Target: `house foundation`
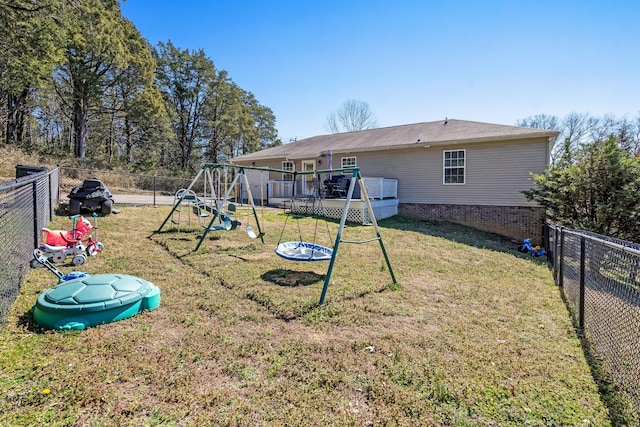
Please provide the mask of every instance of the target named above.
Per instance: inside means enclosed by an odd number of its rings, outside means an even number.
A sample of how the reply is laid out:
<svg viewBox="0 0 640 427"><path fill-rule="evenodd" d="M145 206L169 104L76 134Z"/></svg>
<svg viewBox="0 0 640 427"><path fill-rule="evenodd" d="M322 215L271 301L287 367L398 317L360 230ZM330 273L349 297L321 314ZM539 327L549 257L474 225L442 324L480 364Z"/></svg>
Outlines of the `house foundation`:
<svg viewBox="0 0 640 427"><path fill-rule="evenodd" d="M448 221L465 225L485 231L491 232L512 238L519 242L526 238L531 238L533 243L537 245L542 244L544 213L543 208L535 207L493 206L473 205L434 204L400 203L398 209L400 215L423 220Z"/></svg>

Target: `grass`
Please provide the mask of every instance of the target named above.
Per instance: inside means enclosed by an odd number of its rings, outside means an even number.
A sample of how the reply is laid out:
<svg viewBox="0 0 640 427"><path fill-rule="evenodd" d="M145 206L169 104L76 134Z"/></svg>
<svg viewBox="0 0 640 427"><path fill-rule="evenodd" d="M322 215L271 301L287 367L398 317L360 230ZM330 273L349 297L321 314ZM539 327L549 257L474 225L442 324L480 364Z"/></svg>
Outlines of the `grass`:
<svg viewBox="0 0 640 427"><path fill-rule="evenodd" d="M120 214L99 219L99 232L106 251L81 267L90 273L121 272L140 276L160 286L163 302L158 310L80 332L53 332L39 329L29 311L39 293L56 282L45 269L30 270L0 338L1 425L93 425L163 425L324 426L328 425L389 426L591 426L632 425L637 421L624 404L605 406L558 288L544 262L518 253L514 244L499 237L450 224L419 222L398 217L380 222L383 238L399 284L393 285L378 243L341 245L324 306L317 306L328 263L290 262L273 253L285 220L280 210L264 211L265 244L249 238L242 230L210 233L198 252L194 252L201 230L194 218L191 231L177 232L172 226L153 234L169 212L169 207L123 207ZM316 222L309 218L289 222L281 240L312 239ZM319 224L315 241L330 246L338 225L333 222ZM372 237L373 227L347 227L344 239L361 240ZM56 217L52 228L68 228L68 218Z"/></svg>

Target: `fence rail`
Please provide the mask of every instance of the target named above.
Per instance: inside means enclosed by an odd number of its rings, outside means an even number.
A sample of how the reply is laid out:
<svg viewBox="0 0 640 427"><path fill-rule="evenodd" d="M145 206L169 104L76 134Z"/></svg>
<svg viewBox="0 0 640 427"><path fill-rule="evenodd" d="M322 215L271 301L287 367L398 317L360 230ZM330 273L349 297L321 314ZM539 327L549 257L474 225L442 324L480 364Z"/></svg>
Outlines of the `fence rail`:
<svg viewBox="0 0 640 427"><path fill-rule="evenodd" d="M157 198L170 196L173 197L178 189L187 187L193 178L184 178L153 175L145 175L101 170L65 167L62 167L60 173L60 179L61 197L66 197L70 190L87 178L98 178L105 184L114 195L114 201L120 204L119 195L125 195L128 197L123 201L130 200L135 200L135 196L140 196L139 199L145 201L152 200L152 204L156 204Z"/></svg>
<svg viewBox="0 0 640 427"><path fill-rule="evenodd" d="M0 327L6 323L8 313L19 292L28 268L28 263L34 248L38 245L39 230L49 224L53 216L59 200L59 181L60 171L58 167L50 171L45 170L18 178L12 182L0 185L0 242Z"/></svg>
<svg viewBox="0 0 640 427"><path fill-rule="evenodd" d="M565 298L571 307L577 324L592 352L596 356L605 372L631 401L636 411L640 416L640 244L591 233L549 225L545 227L548 260L553 266L555 282L563 289Z"/></svg>

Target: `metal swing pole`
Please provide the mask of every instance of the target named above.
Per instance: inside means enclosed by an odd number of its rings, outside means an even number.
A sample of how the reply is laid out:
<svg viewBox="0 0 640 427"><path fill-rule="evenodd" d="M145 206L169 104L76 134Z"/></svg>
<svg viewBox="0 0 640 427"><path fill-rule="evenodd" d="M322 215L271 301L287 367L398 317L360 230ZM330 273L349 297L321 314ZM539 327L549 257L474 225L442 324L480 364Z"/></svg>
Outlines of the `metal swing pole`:
<svg viewBox="0 0 640 427"><path fill-rule="evenodd" d="M264 244L264 234L262 231L255 207L248 179L244 170L245 169L240 169L240 172L243 176L247 191L248 200L251 206L253 215L256 222L256 225L258 229L258 235Z"/></svg>
<svg viewBox="0 0 640 427"><path fill-rule="evenodd" d="M358 182L360 186L361 192L367 206L370 215L369 215L382 251L384 257L392 279L392 281L395 285L397 283L396 279L391 263L384 245L383 241L372 206L365 187L362 177L359 172L357 172L358 178Z"/></svg>
<svg viewBox="0 0 640 427"><path fill-rule="evenodd" d="M348 192L339 227L336 237L328 270L325 279L318 305L323 305L324 303L330 280L336 257L337 257L338 249L342 234L346 221L351 201L355 186L356 179L355 172L351 179Z"/></svg>
<svg viewBox="0 0 640 427"><path fill-rule="evenodd" d="M182 197L177 199L179 200L174 204L174 205L168 216L166 217L164 221L161 225L154 233L156 233L160 232L167 222L172 216L175 211L180 205L183 199ZM188 192L193 186L197 181L207 166L205 164L196 175L194 179L191 182L184 193L185 194L189 193Z"/></svg>
<svg viewBox="0 0 640 427"><path fill-rule="evenodd" d="M380 231L376 220L375 215L358 168L354 169L352 178L351 178L348 192L346 200L334 246L331 259L318 305L324 304L325 299L338 249L339 243L342 242L342 234L346 221L352 198L356 180L360 184L361 196L365 200L371 221L377 236L376 240L379 240L382 251L393 282L395 285L397 282L391 263L384 245Z"/></svg>

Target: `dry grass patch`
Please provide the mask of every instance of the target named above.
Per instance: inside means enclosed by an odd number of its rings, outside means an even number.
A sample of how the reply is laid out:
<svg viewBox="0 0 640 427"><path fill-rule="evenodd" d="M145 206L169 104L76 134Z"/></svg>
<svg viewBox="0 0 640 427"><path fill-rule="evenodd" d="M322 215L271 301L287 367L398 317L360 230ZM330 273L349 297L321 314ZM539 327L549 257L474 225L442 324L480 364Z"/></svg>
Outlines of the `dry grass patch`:
<svg viewBox="0 0 640 427"><path fill-rule="evenodd" d="M120 214L100 219L99 228L106 251L83 266L90 272L126 272L154 282L163 291L160 309L130 319L77 332L60 333L39 330L28 312L39 292L53 284L52 275L42 270L31 270L0 337L0 385L4 391L0 425L234 425L261 426L294 425L423 425L480 426L614 425L628 413L614 418L603 404L559 292L546 265L506 248L499 238L455 226L396 219L381 221L383 237L400 285L393 287L378 244L341 246L324 307L316 307L328 263L293 263L273 254L284 219L279 211L264 212L265 244L250 239L242 230L211 233L199 252L193 252L200 231L155 233L170 208L124 208ZM371 237L372 227L349 227L344 237L355 240ZM307 237L316 224L310 218L300 223ZM55 225L64 225L68 220L58 217Z"/></svg>

